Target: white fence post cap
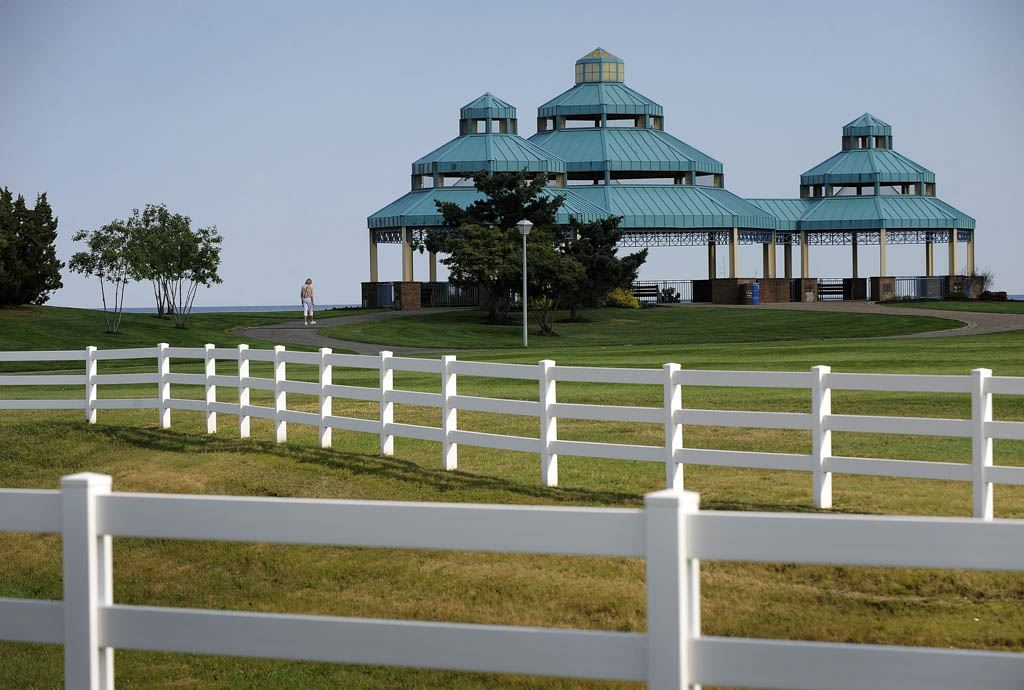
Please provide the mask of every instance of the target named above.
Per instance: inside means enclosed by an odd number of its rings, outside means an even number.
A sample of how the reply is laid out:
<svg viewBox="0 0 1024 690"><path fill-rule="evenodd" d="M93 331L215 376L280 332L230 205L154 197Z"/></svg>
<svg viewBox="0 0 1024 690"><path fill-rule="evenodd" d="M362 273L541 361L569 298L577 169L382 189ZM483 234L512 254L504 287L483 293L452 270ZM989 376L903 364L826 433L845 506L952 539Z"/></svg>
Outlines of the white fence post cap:
<svg viewBox="0 0 1024 690"><path fill-rule="evenodd" d="M79 488L83 487L110 488L112 484L112 476L104 474L89 472L83 472L64 476L60 480L62 488Z"/></svg>
<svg viewBox="0 0 1024 690"><path fill-rule="evenodd" d="M645 494L644 499L645 506L651 507L674 506L678 506L686 509L695 510L699 507L700 494L692 491L682 491L674 489L665 489Z"/></svg>

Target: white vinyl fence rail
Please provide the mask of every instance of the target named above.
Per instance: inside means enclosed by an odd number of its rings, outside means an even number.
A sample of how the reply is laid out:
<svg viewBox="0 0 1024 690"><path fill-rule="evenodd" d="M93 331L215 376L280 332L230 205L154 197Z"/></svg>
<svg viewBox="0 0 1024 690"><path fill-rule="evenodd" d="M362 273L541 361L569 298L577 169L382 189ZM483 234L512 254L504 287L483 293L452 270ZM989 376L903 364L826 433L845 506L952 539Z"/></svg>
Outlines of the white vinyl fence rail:
<svg viewBox="0 0 1024 690"><path fill-rule="evenodd" d="M1024 679L1024 654L1017 653L701 636L699 560L747 561L1024 571L1024 521L698 511L698 494L667 489L645 496L645 510L122 493L112 493L110 476L84 473L63 477L60 491L0 489L0 531L59 533L63 538L63 601L0 599L0 639L65 645L65 687L71 690L113 689L114 648L638 681L658 690L704 684L750 687L837 690L871 687L898 688L1019 690ZM112 537L139 537L525 553L639 557L646 558L647 633L640 633L242 612L114 604Z"/></svg>
<svg viewBox="0 0 1024 690"><path fill-rule="evenodd" d="M458 361L453 355L434 359L396 357L386 350L377 356L290 351L279 345L272 350L215 347L187 348L159 344L156 348L105 350L0 352L0 361L84 361L85 375L36 375L0 376L0 385L83 385L86 396L78 400L0 400L0 409L84 409L87 421L95 422L98 409L157 408L161 427L170 427L172 409L205 412L208 433L217 432L217 414L237 415L240 436L249 437L251 417L273 420L276 441L287 440L287 423L317 426L321 447L330 447L333 428L379 435L381 455L393 455L396 436L441 443L444 469L457 469L459 444L539 454L542 484L558 485L558 454L664 463L667 488L682 488L685 464L811 471L815 507L828 508L832 505L832 474L837 473L963 481L973 484L973 516L993 519L993 484L1024 485L1024 467L1000 466L993 463L993 439L1024 439L1024 422L993 420L992 394L1024 395L1024 377L996 377L987 369L975 369L968 375L926 375L831 373L829 366L815 366L808 372L721 371L684 370L677 364L666 364L660 369L560 366L547 359L535 365ZM832 455L832 431L965 437L972 440L971 463L862 458ZM970 394L972 403L971 419L953 419L832 414L832 390ZM813 452L801 454L686 448L683 442L683 425L810 430ZM682 407L682 386L706 386L803 389L811 392L811 413L690 409ZM657 424L665 428L665 442L658 446L561 440L556 429L558 418ZM558 381L653 385L663 387L663 405L655 407L559 403L556 395ZM458 427L459 409L538 418L539 438L463 430ZM458 376L537 380L538 401L458 395ZM395 423L395 404L441 408L441 427ZM158 397L140 399L97 399L97 387L106 384L155 384ZM332 415L332 398L378 402L380 418L372 420ZM395 389L396 370L440 375L440 393ZM98 360L156 359L156 373L97 374ZM333 366L378 370L378 387L333 384ZM287 409L287 393L319 396L319 413ZM288 363L319 366L319 382L287 380ZM204 374L170 373L170 358L204 359ZM205 386L204 400L172 398L171 385ZM251 389L273 391L273 407L250 405ZM273 378L250 377L249 362L272 362ZM239 403L216 401L217 386L237 387ZM217 359L237 362L237 376L216 374Z"/></svg>

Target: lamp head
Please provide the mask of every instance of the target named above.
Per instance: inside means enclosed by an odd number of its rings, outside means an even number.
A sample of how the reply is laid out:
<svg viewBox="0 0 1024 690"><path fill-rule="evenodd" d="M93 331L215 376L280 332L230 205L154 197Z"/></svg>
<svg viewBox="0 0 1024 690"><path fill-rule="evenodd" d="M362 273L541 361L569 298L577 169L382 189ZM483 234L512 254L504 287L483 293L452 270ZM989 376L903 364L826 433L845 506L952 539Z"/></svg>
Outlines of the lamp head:
<svg viewBox="0 0 1024 690"><path fill-rule="evenodd" d="M520 233L524 237L529 235L533 227L533 223L528 220L524 219L515 224Z"/></svg>

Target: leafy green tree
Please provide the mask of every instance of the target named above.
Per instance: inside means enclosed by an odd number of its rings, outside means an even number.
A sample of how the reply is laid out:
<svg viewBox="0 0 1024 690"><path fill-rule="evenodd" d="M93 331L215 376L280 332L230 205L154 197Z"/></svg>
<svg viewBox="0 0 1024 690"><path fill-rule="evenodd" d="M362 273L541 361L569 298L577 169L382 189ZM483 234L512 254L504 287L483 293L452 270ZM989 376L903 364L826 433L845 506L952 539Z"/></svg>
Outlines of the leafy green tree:
<svg viewBox="0 0 1024 690"><path fill-rule="evenodd" d="M5 187L0 190L0 304L8 305L31 304L44 304L49 298L50 293L62 287L60 271L65 265L57 259L55 245L58 221L53 215L45 193L38 195L34 209L28 209L22 194L15 199L10 191Z"/></svg>
<svg viewBox="0 0 1024 690"><path fill-rule="evenodd" d="M528 238L528 259L535 252L555 251L555 215L562 202L560 197L548 198L542 192L545 181L543 176L531 177L525 170L515 173L489 173L481 171L473 175L475 186L485 196L464 209L451 202L438 202L437 206L445 219L445 228L427 235L426 246L429 250L447 255L440 261L449 268L451 283L461 286L478 285L486 291L489 301L489 323L507 324L512 294L517 290L522 278L522 240L514 224L525 218L534 223L534 230ZM531 276L538 270L542 260L538 254L538 269L530 267ZM558 281L542 281L542 285L552 285Z"/></svg>
<svg viewBox="0 0 1024 690"><path fill-rule="evenodd" d="M116 220L94 231L79 230L72 238L75 242L84 241L87 249L75 253L69 263L69 268L74 272L97 277L100 283L102 301L107 334L118 334L121 319L126 285L133 279L134 260L131 254L132 240L131 229L126 221ZM111 299L108 304L108 294Z"/></svg>
<svg viewBox="0 0 1024 690"><path fill-rule="evenodd" d="M620 227L621 217L611 217L589 223L579 223L574 219L570 220L569 235L575 238L565 244L565 253L583 266L584 274L582 279L568 286L566 292L571 320L576 320L578 307L591 307L603 305L608 294L614 288L629 289L636 278L639 268L646 261L648 249L644 249L620 258L616 254L616 247L625 232Z"/></svg>
<svg viewBox="0 0 1024 690"><path fill-rule="evenodd" d="M149 204L141 214L136 209L128 222L131 234L131 249L133 276L138 279L151 281L157 302L158 316L166 312L173 314L176 328L185 328L187 319L192 309L199 287L223 282L218 273L222 238L214 227L191 229L191 218L178 213L171 213L164 204L156 205Z"/></svg>

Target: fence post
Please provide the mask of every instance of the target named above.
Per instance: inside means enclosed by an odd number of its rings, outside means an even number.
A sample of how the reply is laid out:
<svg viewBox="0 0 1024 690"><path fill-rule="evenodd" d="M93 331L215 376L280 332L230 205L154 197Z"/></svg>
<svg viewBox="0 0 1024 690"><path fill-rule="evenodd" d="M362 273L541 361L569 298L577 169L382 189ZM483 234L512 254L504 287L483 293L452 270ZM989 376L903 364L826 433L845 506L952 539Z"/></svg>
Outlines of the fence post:
<svg viewBox="0 0 1024 690"><path fill-rule="evenodd" d="M542 463L541 476L543 486L558 486L558 454L551 451L551 444L557 440L557 420L552 411L552 406L557 402L556 381L551 370L556 364L551 360L540 360L539 365L539 394L540 410L539 414L540 426L541 456Z"/></svg>
<svg viewBox="0 0 1024 690"><path fill-rule="evenodd" d="M993 443L986 430L986 423L992 421L993 412L992 395L985 390L987 381L993 372L989 369L979 368L971 371L972 381L971 393L972 401L972 463L973 485L973 516L987 520L993 520L993 483L986 480L987 468L993 465Z"/></svg>
<svg viewBox="0 0 1024 690"><path fill-rule="evenodd" d="M112 541L110 535L98 535L96 496L110 493L111 476L85 472L61 477L63 564L64 652L65 689L70 690L113 690L113 648L99 646L99 622L100 607L112 604Z"/></svg>
<svg viewBox="0 0 1024 690"><path fill-rule="evenodd" d="M249 376L248 344L239 344L238 349L238 393L239 415L238 414L240 438L250 438L250 416L244 413L244 408L250 405L250 387L244 382Z"/></svg>
<svg viewBox="0 0 1024 690"><path fill-rule="evenodd" d="M98 369L96 355L97 347L88 345L85 349L86 359L85 376L86 380L85 389L85 413L87 422L91 424L95 424L97 420L96 402L97 398L97 387L96 378Z"/></svg>
<svg viewBox="0 0 1024 690"><path fill-rule="evenodd" d="M159 421L160 427L165 429L170 427L171 423L171 412L169 400L171 396L170 383L168 379L170 371L170 358L168 354L168 349L169 345L166 343L159 343L157 347L158 369L158 401Z"/></svg>
<svg viewBox="0 0 1024 690"><path fill-rule="evenodd" d="M830 366L812 366L812 452L814 505L818 508L832 508L832 473L825 470L826 459L832 455L831 431L826 428L825 420L831 413L831 388L825 384L825 378L831 371Z"/></svg>
<svg viewBox="0 0 1024 690"><path fill-rule="evenodd" d="M379 381L380 405L380 455L385 456L390 456L394 454L394 436L387 432L387 427L393 423L394 419L393 412L394 408L393 403L389 398L388 394L393 388L394 374L389 361L394 354L390 351L381 351L379 354L380 358Z"/></svg>
<svg viewBox="0 0 1024 690"><path fill-rule="evenodd" d="M205 401L206 405L205 417L206 423L206 430L209 435L217 432L217 413L212 409L213 405L216 401L216 386L211 381L212 377L216 375L216 360L213 355L214 344L206 343L204 348Z"/></svg>
<svg viewBox="0 0 1024 690"><path fill-rule="evenodd" d="M687 516L699 512L699 493L668 489L645 494L647 613L648 671L648 687L652 690L690 688L691 664L688 656L690 640L700 636L700 591L699 560L687 558Z"/></svg>
<svg viewBox="0 0 1024 690"><path fill-rule="evenodd" d="M319 443L321 448L330 448L332 444L332 429L327 423L327 417L332 416L332 396L327 393L327 386L333 385L333 367L328 362L328 355L332 354L332 348L320 348L319 384L320 388L320 410Z"/></svg>
<svg viewBox="0 0 1024 690"><path fill-rule="evenodd" d="M456 357L451 355L444 355L441 359L442 370L441 375L442 423L443 455L443 466L445 470L456 470L458 465L458 444L451 441L451 433L458 430L457 419L457 409L453 404L452 398L457 394L457 376L452 370L452 364L456 361Z"/></svg>
<svg viewBox="0 0 1024 690"><path fill-rule="evenodd" d="M664 416L666 488L673 489L683 489L684 468L682 462L682 449L683 445L682 426L677 420L681 409L681 386L677 380L680 375L680 365L676 363L667 363L663 365L664 377L664 398L663 402Z"/></svg>
<svg viewBox="0 0 1024 690"><path fill-rule="evenodd" d="M279 443L287 441L287 422L282 419L282 411L286 410L287 393L282 387L286 377L285 347L277 344L274 348L274 419L275 441Z"/></svg>

